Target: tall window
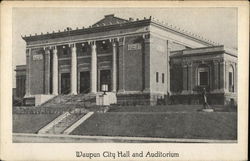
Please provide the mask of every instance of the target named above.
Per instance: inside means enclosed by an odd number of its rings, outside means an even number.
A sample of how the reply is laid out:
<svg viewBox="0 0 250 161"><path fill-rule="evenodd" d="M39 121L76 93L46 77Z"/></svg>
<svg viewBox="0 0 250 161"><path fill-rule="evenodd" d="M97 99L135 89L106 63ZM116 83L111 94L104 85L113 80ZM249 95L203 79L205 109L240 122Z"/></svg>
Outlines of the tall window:
<svg viewBox="0 0 250 161"><path fill-rule="evenodd" d="M209 84L209 68L207 67L199 67L198 70L198 85L203 86L208 86Z"/></svg>
<svg viewBox="0 0 250 161"><path fill-rule="evenodd" d="M233 74L234 71L232 66L230 66L228 76L228 82L229 88L229 92L234 92L234 72Z"/></svg>
<svg viewBox="0 0 250 161"><path fill-rule="evenodd" d="M164 73L162 73L162 83L164 83Z"/></svg>
<svg viewBox="0 0 250 161"><path fill-rule="evenodd" d="M156 73L156 80L157 84L159 80L159 75L157 71Z"/></svg>

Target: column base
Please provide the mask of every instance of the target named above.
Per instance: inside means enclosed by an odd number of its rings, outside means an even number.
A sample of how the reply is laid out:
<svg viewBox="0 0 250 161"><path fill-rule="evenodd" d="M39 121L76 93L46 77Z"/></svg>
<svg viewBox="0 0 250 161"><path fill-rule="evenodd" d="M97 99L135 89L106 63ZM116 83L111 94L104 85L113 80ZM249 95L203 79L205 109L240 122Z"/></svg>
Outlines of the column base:
<svg viewBox="0 0 250 161"><path fill-rule="evenodd" d="M125 93L125 90L123 89L119 89L117 93Z"/></svg>
<svg viewBox="0 0 250 161"><path fill-rule="evenodd" d="M58 95L58 93L52 93L52 95Z"/></svg>
<svg viewBox="0 0 250 161"><path fill-rule="evenodd" d="M69 93L72 95L78 95L77 92L71 92L73 93Z"/></svg>
<svg viewBox="0 0 250 161"><path fill-rule="evenodd" d="M33 96L30 94L25 94L24 98L28 98Z"/></svg>
<svg viewBox="0 0 250 161"><path fill-rule="evenodd" d="M143 93L150 93L150 88L145 88L143 91Z"/></svg>

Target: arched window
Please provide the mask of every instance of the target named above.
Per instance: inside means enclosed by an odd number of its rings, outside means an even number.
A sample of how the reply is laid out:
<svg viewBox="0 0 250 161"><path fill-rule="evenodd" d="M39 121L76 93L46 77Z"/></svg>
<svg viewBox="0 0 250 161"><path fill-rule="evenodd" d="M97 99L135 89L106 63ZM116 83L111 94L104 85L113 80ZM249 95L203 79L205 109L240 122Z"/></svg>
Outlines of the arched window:
<svg viewBox="0 0 250 161"><path fill-rule="evenodd" d="M198 67L198 85L201 86L209 86L209 67L204 65L200 65L202 66Z"/></svg>
<svg viewBox="0 0 250 161"><path fill-rule="evenodd" d="M228 82L229 88L228 86L229 92L234 92L234 70L232 65L230 65L228 72Z"/></svg>

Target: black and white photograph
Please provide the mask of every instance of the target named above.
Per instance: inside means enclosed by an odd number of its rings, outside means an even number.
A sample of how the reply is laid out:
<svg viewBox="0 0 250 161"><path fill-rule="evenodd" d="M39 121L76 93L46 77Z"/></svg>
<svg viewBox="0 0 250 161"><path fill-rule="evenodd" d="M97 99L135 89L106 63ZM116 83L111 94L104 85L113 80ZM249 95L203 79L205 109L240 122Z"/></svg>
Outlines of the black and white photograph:
<svg viewBox="0 0 250 161"><path fill-rule="evenodd" d="M108 7L92 6L32 7L12 7L12 33L11 57L12 63L11 78L12 91L11 112L11 143L18 146L22 143L40 143L57 145L55 143L74 143L74 146L90 143L94 145L110 145L106 143L116 143L116 146L126 144L138 144L153 145L147 143L162 144L206 145L217 144L237 145L239 141L239 111L244 109L247 113L247 107L239 106L239 74L239 54L244 54L239 52L239 13L237 7L139 7ZM79 149L74 151L74 159L131 159L131 157L159 157L163 159L172 159L182 157L178 151L139 151L135 153L128 151L102 151L98 153L92 153Z"/></svg>
<svg viewBox="0 0 250 161"><path fill-rule="evenodd" d="M89 9L45 8L13 9L14 24L13 37L17 37L18 44L13 43L15 50L13 61L21 64L14 66L16 85L13 94L13 125L14 141L21 142L73 142L76 135L76 142L110 142L190 142L237 141L237 20L237 8L184 8L132 9L128 8L122 9L103 9L93 8ZM90 15L98 11L94 16ZM172 26L171 22L177 24ZM204 16L208 17L204 21ZM146 9L149 13L145 14Z"/></svg>

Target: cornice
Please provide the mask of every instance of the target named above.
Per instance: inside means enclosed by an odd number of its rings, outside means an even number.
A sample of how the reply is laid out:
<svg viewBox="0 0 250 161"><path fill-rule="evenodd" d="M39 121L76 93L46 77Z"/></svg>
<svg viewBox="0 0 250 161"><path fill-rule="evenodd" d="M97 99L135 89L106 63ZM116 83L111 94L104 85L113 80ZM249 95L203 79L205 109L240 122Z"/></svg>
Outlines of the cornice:
<svg viewBox="0 0 250 161"><path fill-rule="evenodd" d="M88 34L92 33L105 32L115 30L130 28L144 26L148 26L150 23L150 19L145 19L143 20L134 21L123 23L117 24L105 26L93 27L80 29L63 31L64 32L55 32L44 34L38 35L34 35L26 36L22 37L26 42L33 41L43 40L59 38L74 36Z"/></svg>

